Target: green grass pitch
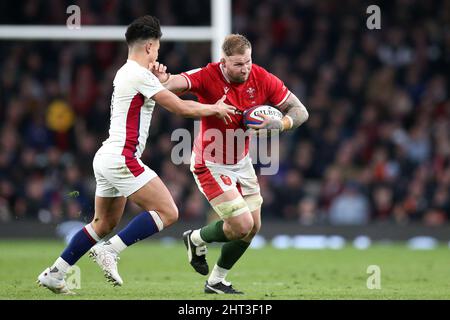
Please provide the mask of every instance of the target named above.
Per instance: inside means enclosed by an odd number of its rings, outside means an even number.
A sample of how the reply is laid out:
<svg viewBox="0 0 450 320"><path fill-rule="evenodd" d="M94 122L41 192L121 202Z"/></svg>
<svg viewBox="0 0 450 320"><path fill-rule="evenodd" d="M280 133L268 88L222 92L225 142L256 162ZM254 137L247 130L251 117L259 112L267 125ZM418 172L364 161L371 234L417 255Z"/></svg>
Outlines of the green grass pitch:
<svg viewBox="0 0 450 320"><path fill-rule="evenodd" d="M237 288L245 292L245 296L231 296L205 295L202 290L206 277L196 274L187 262L187 256L181 241L169 246L156 241L147 241L137 244L123 252L119 264L119 270L125 283L122 287L114 288L106 282L98 266L85 255L77 264L81 269L81 287L75 296L60 296L36 285L35 281L38 275L43 269L54 261L64 247L63 242L53 241L12 241L1 240L0 245L0 299L62 299L66 300L81 299L137 299L160 300L217 299L285 299L289 300L322 299L450 299L450 249L444 246L428 251L414 251L400 245L388 246L374 246L366 250L359 250L349 247L339 250L298 250L294 249L278 250L271 247L260 249L249 249L232 271L227 279ZM366 283L369 276L366 269L370 265L379 265L381 272L381 289L368 289ZM219 247L210 246L207 257L211 268L219 254Z"/></svg>

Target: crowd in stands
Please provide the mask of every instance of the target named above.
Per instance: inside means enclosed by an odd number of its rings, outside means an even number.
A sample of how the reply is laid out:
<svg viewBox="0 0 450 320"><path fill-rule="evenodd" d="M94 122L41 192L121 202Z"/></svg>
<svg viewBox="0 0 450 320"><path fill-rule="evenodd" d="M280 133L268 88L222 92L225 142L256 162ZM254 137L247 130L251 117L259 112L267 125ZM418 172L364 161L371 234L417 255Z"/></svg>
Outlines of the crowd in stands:
<svg viewBox="0 0 450 320"><path fill-rule="evenodd" d="M417 223L428 225L448 225L450 217L450 1L395 0L381 3L381 29L369 30L366 25L368 2L354 0L332 1L284 0L233 0L233 31L247 36L253 44L253 61L278 76L309 110L309 120L298 129L281 135L280 169L277 175L260 176L264 219L282 219L306 225L325 224L361 224L387 222L400 224ZM92 157L108 134L110 103L114 75L127 58L126 42L12 41L0 40L0 223L37 219L45 224L74 219L89 221L93 213L95 182L92 169ZM149 139L142 160L157 172L167 185L179 207L181 220L203 220L210 212L209 205L197 188L187 164L175 165L170 158L172 146L171 133L178 128L194 129L193 120L180 118L157 106L154 112ZM81 25L125 25L144 13L157 16L163 25L208 25L210 21L210 1L113 1L83 1L76 1L81 9ZM0 24L65 24L70 1L33 1L4 2L0 3ZM163 35L159 59L173 74L206 65L211 60L209 43L165 42ZM139 209L128 204L125 215L131 215Z"/></svg>

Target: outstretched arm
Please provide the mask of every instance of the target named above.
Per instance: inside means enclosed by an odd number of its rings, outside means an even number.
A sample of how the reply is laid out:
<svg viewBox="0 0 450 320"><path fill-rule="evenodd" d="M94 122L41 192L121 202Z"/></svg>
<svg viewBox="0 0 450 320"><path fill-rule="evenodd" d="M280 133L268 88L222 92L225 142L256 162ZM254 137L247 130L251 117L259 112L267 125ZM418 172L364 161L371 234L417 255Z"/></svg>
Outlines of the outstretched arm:
<svg viewBox="0 0 450 320"><path fill-rule="evenodd" d="M161 83L164 87L172 92L177 93L182 93L188 90L189 88L188 82L187 82L186 78L178 74L176 75L169 75L169 79L164 82Z"/></svg>
<svg viewBox="0 0 450 320"><path fill-rule="evenodd" d="M214 104L204 104L190 100L183 100L173 93L167 90L162 90L154 95L152 99L170 112L186 117L200 117L215 116L221 119L226 123L231 122L230 115L235 113L236 108L225 103L226 96L224 96Z"/></svg>
<svg viewBox="0 0 450 320"><path fill-rule="evenodd" d="M169 73L167 73L167 67L159 62L155 62L155 63L149 66L149 70L158 78L163 86L170 91L176 93L180 93L184 92L189 89L189 85L187 81L183 76L179 75L172 75Z"/></svg>

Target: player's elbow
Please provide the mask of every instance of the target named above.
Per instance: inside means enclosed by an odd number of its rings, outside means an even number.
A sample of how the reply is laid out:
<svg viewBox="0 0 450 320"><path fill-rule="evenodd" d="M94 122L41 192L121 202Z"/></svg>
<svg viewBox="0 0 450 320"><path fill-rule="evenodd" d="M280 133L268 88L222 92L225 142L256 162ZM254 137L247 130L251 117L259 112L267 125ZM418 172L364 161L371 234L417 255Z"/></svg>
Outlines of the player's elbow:
<svg viewBox="0 0 450 320"><path fill-rule="evenodd" d="M302 123L306 122L309 118L309 114L306 108L304 106L303 108L303 117L302 121L303 119Z"/></svg>
<svg viewBox="0 0 450 320"><path fill-rule="evenodd" d="M307 121L309 117L309 114L306 108L303 104L300 103L300 107L299 105L295 110L295 114L296 121L294 121L295 127L297 127Z"/></svg>

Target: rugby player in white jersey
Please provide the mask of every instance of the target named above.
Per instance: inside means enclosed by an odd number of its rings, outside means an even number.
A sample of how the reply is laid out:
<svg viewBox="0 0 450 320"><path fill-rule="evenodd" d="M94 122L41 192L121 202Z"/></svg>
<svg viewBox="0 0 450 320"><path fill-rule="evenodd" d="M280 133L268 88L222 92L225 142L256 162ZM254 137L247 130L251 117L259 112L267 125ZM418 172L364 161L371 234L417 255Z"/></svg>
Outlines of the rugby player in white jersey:
<svg viewBox="0 0 450 320"><path fill-rule="evenodd" d="M129 49L128 60L118 71L114 80L114 90L111 102L111 112L109 137L95 155L93 165L96 181L95 212L93 220L73 236L67 247L51 266L43 271L38 277L38 283L56 293L72 294L65 281L65 275L70 266L74 265L83 255L91 249L90 256L100 265L109 281L116 285L122 285L123 282L117 271L117 261L119 253L125 248L162 230L178 220L178 210L170 193L157 174L139 159L145 147L155 102L172 112L185 117L215 116L225 122L230 120L229 115L234 113L234 107L225 104L222 98L214 104L206 104L183 100L163 87L158 79L151 71L157 58L162 34L158 19L151 16L144 16L137 19L127 28L126 39ZM143 209L126 227L104 244L92 248L96 243L111 232L121 219L128 198Z"/></svg>

